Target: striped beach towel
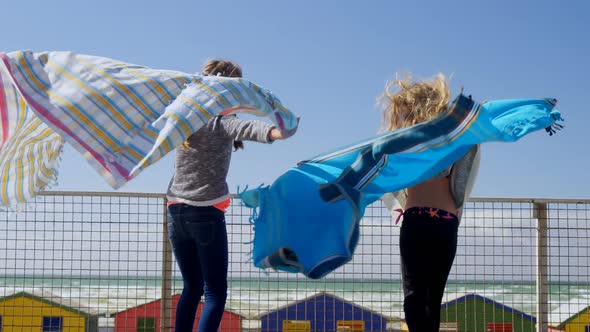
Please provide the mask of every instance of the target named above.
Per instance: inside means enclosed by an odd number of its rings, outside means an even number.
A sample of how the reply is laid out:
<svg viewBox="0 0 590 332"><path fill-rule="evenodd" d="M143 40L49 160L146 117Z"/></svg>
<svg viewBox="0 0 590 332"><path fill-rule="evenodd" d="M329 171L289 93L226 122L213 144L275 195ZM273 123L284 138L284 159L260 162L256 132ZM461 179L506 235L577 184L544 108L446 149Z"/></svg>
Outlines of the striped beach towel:
<svg viewBox="0 0 590 332"><path fill-rule="evenodd" d="M410 127L386 133L309 159L290 169L269 186L242 192L240 196L246 205L254 209L252 218L254 223L253 259L255 266L262 268L270 267L287 272L299 272L311 278L320 278L351 260L359 238L359 223L364 214L365 208L386 193L393 192L421 183L447 168L464 155L473 145L494 141L513 142L534 131L545 129L551 134L562 126L555 123L561 119L560 113L554 109L556 99L525 99L492 101L480 104L460 94L451 105L448 112L433 120Z"/></svg>
<svg viewBox="0 0 590 332"><path fill-rule="evenodd" d="M119 188L178 146L213 116L245 112L258 116L267 116L280 130L290 130L297 126L297 119L270 91L244 79L197 75L168 70L158 70L101 57L75 54L70 52L42 52L19 51L10 53L0 53L0 106L2 143L0 147L1 205L8 206L27 201L56 180L59 155L64 142L70 143L114 189Z"/></svg>

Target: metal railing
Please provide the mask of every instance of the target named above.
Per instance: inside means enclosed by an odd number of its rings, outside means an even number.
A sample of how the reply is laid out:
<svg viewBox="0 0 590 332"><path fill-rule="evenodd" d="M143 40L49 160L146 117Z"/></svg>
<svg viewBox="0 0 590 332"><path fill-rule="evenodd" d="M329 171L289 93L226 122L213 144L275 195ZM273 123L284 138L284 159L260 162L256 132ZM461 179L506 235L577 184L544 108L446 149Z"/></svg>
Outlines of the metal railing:
<svg viewBox="0 0 590 332"><path fill-rule="evenodd" d="M173 324L173 309L183 285L166 235L166 200L163 194L75 192L46 192L33 202L14 211L0 211L0 327L5 331L24 324L39 324L34 306L15 308L16 299L26 293L30 302L68 310L88 318L82 330L126 330L132 328L147 331L154 326L168 332ZM483 331L500 321L515 330L546 331L551 327L566 330L566 326L590 327L585 311L590 304L590 225L590 200L477 198L466 203L460 228L458 251L445 294L445 309L441 318L445 326L464 331ZM404 329L398 242L399 227L380 201L367 208L361 227L361 237L353 261L320 280L310 280L298 274L258 270L249 260L253 231L249 210L236 197L226 215L230 246L229 289L226 310L228 320L239 320L239 324L222 324L222 330L273 330L263 321L269 312L277 312L295 303L305 303L319 294L326 294L369 315L384 317L388 330ZM324 320L340 321L339 326L349 321L327 312L321 312ZM157 308L154 320L142 320L143 328L137 328L138 317L146 317ZM482 304L468 308L460 304L479 300ZM13 317L18 310L20 319Z"/></svg>

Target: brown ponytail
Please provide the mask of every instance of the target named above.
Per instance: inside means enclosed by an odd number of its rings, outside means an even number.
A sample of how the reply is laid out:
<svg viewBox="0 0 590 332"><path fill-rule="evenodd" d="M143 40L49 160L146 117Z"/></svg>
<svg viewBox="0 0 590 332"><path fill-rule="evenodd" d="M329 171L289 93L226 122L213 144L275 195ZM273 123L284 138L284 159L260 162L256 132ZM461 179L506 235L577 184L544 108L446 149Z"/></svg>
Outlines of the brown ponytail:
<svg viewBox="0 0 590 332"><path fill-rule="evenodd" d="M211 59L203 66L201 74L211 76L236 77L242 77L242 71L240 66L232 61L220 59ZM244 143L241 141L234 141L233 146L236 151L244 148Z"/></svg>

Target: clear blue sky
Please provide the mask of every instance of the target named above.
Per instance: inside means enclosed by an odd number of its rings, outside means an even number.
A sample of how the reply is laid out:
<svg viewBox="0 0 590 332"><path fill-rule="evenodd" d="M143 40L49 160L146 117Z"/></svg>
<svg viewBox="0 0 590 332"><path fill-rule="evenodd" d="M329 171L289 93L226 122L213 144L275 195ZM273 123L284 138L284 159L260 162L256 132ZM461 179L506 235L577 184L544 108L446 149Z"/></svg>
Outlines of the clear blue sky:
<svg viewBox="0 0 590 332"><path fill-rule="evenodd" d="M196 72L208 58L221 57L235 60L243 66L245 77L274 91L288 107L302 118L299 133L290 140L269 145L248 143L245 150L234 154L228 181L233 192L238 185L269 184L282 173L302 159L375 134L379 128L381 115L374 103L386 84L397 72L412 71L417 78L428 77L439 71L452 76L451 86L455 94L461 86L478 100L491 99L555 97L566 121L566 129L551 137L539 131L516 143L491 143L483 146L482 164L473 197L590 198L590 147L590 110L586 101L590 89L590 2L586 1L308 1L197 1L109 0L93 1L56 0L50 1L3 1L0 51L30 49L36 51L65 50L108 57L156 68ZM106 184L69 145L64 152L57 190L112 191ZM120 191L164 192L173 171L173 153L125 185Z"/></svg>

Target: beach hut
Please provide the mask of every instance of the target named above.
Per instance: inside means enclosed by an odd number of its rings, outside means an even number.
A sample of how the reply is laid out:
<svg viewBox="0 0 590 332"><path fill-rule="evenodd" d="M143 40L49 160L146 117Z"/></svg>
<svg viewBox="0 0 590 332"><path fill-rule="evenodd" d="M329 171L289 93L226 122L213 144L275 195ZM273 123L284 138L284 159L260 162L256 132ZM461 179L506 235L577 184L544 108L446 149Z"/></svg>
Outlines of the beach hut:
<svg viewBox="0 0 590 332"><path fill-rule="evenodd" d="M321 292L313 295L261 315L259 317L261 321L261 332L280 332L295 331L299 332L342 331L355 332L382 331L386 331L388 319L384 316L371 310L350 302L331 294L325 292Z"/></svg>
<svg viewBox="0 0 590 332"><path fill-rule="evenodd" d="M590 306L587 306L582 309L557 326L557 328L566 332L590 332Z"/></svg>
<svg viewBox="0 0 590 332"><path fill-rule="evenodd" d="M536 318L532 316L486 297L476 294L466 294L441 305L441 326L445 326L447 331L471 331L494 332L515 332L520 331L527 332L531 332L535 331Z"/></svg>
<svg viewBox="0 0 590 332"><path fill-rule="evenodd" d="M159 331L161 319L161 298L153 301L115 313L114 320L115 332L154 332ZM223 332L228 331L237 332L241 331L242 316L226 308L223 314L219 331ZM171 322L172 330L174 327L175 315L178 302L181 294L177 294L172 297ZM202 302L198 308L194 327L192 331L196 330L203 306Z"/></svg>
<svg viewBox="0 0 590 332"><path fill-rule="evenodd" d="M588 309L589 303L581 301L577 298L575 298L565 302L560 301L559 305L550 312L548 317L549 325L553 327L557 330L565 331L566 322L571 321L572 323L575 317L578 322L582 322L577 319L584 317L579 315ZM570 328L575 325L569 324ZM581 331L585 331L582 328Z"/></svg>
<svg viewBox="0 0 590 332"><path fill-rule="evenodd" d="M95 311L67 298L62 298L51 293L38 291L21 291L4 297L0 297L0 331L4 332L21 331L30 331L73 332L77 331L94 332L98 331L98 313Z"/></svg>

